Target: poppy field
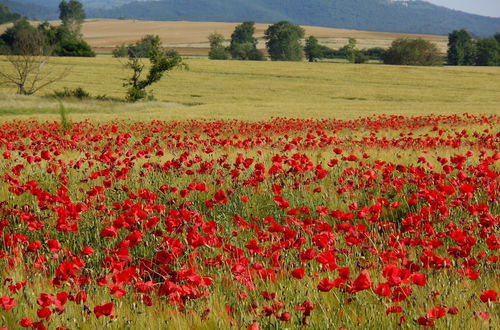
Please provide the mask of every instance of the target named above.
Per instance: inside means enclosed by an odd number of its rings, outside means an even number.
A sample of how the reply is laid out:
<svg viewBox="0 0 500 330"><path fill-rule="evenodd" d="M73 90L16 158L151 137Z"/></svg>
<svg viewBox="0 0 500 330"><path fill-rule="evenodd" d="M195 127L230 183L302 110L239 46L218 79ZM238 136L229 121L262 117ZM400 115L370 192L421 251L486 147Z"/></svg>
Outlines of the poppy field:
<svg viewBox="0 0 500 330"><path fill-rule="evenodd" d="M450 328L491 329L500 323L499 293L500 289L500 206L499 202L500 116L463 114L414 116L380 115L350 120L273 118L262 121L218 120L76 122L64 128L59 122L25 121L5 121L0 126L0 329L133 329L137 328L260 329Z"/></svg>

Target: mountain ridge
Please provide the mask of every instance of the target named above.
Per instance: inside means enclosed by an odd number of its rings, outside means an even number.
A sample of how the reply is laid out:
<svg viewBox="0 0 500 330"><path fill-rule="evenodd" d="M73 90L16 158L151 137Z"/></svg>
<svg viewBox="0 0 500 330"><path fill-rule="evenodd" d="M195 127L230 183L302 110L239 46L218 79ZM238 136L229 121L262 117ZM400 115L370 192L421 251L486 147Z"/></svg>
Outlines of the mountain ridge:
<svg viewBox="0 0 500 330"><path fill-rule="evenodd" d="M100 2L96 0L83 0L88 18L120 18L165 21L205 21L238 22L249 20L262 23L276 22L282 20L288 20L297 24L374 31L444 35L456 29L466 28L472 33L479 36L488 36L500 31L500 18L489 17L466 13L431 4L425 1L361 0L256 0L250 2L243 0L181 0L142 1L116 0L107 3L108 8L99 7ZM45 7L38 5L36 12L30 16L25 13L32 7L25 8L27 4L40 4L34 0L0 0L0 3L6 3L12 10L30 18L45 19L53 19L58 17L57 6L58 0L44 0ZM47 15L47 9L52 10L52 16ZM121 5L109 8L113 4L121 3Z"/></svg>

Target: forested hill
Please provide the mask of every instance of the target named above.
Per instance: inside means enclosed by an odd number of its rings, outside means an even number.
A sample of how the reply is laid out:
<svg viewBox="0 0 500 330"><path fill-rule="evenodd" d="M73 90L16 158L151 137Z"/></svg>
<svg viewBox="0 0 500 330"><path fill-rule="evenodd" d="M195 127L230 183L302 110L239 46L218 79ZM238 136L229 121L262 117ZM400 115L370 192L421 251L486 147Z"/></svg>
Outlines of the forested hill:
<svg viewBox="0 0 500 330"><path fill-rule="evenodd" d="M271 23L281 20L288 20L298 24L353 29L408 33L447 34L455 29L467 28L472 33L481 36L488 36L500 31L500 18L493 18L470 14L434 5L424 1L361 0L199 0L131 1L127 0L83 0L88 16L96 18L119 18L153 20L225 21L226 22L240 22L246 20L251 20L264 23ZM53 5L59 0L48 0L43 2L55 10L54 17L57 17L57 7ZM10 0L6 2L29 2L42 3L35 0ZM24 15L30 16L23 11L15 10ZM109 8L111 4L118 4L114 8ZM103 7L98 8L101 2Z"/></svg>

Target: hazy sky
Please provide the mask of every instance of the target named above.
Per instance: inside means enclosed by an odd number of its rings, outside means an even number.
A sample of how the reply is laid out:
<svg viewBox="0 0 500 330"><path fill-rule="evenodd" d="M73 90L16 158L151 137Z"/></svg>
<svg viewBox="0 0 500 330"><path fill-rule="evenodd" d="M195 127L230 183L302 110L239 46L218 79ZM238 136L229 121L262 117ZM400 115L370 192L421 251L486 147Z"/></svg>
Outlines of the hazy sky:
<svg viewBox="0 0 500 330"><path fill-rule="evenodd" d="M471 13L495 17L500 17L500 0L426 0L426 1L449 8Z"/></svg>

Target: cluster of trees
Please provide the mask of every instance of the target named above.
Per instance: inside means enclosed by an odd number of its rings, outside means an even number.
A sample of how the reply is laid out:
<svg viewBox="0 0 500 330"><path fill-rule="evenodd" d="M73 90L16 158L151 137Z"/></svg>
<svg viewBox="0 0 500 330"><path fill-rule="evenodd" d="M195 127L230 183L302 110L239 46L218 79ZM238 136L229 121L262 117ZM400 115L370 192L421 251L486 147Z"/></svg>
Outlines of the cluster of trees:
<svg viewBox="0 0 500 330"><path fill-rule="evenodd" d="M209 35L209 42L210 44L209 59L228 59L260 61L265 59L263 53L257 49L258 40L254 37L255 29L255 23L252 21L246 21L241 24L236 26L231 36L231 40L229 46L224 46L224 38L221 34L213 33Z"/></svg>
<svg viewBox="0 0 500 330"><path fill-rule="evenodd" d="M57 56L74 56L93 57L95 54L89 45L82 39L81 32L81 25L85 17L85 13L80 2L76 0L67 1L63 0L60 4L60 17L62 24L58 26L52 26L47 21L36 26L31 25L30 22L23 18L18 20L0 36L0 54L7 55L24 55L31 48L37 48L41 49L44 55Z"/></svg>
<svg viewBox="0 0 500 330"><path fill-rule="evenodd" d="M393 41L388 49L378 47L363 50L357 49L357 40L349 37L348 44L337 50L320 44L315 36L309 36L305 41L305 46L301 46L305 31L299 26L286 21L281 21L268 27L264 34L267 50L271 59L275 61L301 61L304 57L311 62L325 58L345 58L351 63L364 63L371 59L382 60L384 64L432 66L445 64L444 59L436 45L430 41L421 39L400 38ZM449 34L447 62L450 65L500 65L500 32L489 38L482 38L474 40L466 30L456 30ZM210 46L209 58L216 59L265 60L264 56L257 48L257 40L253 35L255 31L254 22L246 22L236 27L232 35L229 46L224 46L224 39L222 35L214 33L209 36Z"/></svg>
<svg viewBox="0 0 500 330"><path fill-rule="evenodd" d="M267 51L271 60L276 61L301 61L305 57L311 62L324 58L342 58L351 63L364 63L371 59L382 60L387 64L414 65L437 65L442 63L442 59L435 44L424 40L399 39L394 41L388 50L379 47L362 50L357 48L357 40L349 37L348 44L336 50L320 44L315 36L309 36L305 41L305 47L302 43L305 33L304 29L287 21L281 21L268 27L264 34ZM235 27L228 47L224 45L225 40L221 34L213 33L209 36L210 48L209 59L265 60L264 56L257 48L257 39L253 36L255 31L254 22L249 21Z"/></svg>
<svg viewBox="0 0 500 330"><path fill-rule="evenodd" d="M493 37L485 38L481 38L474 40L471 35L467 30L461 29L463 30L454 30L448 37L448 50L447 61L449 65L462 65L469 66L473 65L482 66L496 66L500 65L500 33L495 34Z"/></svg>

